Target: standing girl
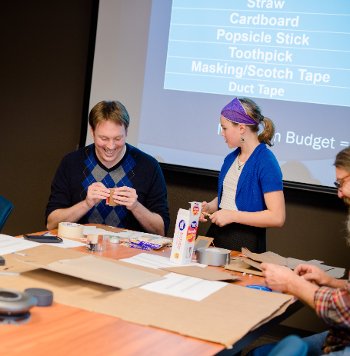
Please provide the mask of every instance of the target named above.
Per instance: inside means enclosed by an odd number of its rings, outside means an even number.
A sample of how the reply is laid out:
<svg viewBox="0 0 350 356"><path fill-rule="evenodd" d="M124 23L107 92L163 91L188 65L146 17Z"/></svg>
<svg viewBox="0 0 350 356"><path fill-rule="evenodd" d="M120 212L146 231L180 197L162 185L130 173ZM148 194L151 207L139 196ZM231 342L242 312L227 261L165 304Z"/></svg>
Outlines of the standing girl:
<svg viewBox="0 0 350 356"><path fill-rule="evenodd" d="M281 169L274 155L267 147L272 145L271 141L274 135L274 126L271 120L263 116L257 104L248 98L235 98L221 110L220 122L222 134L229 148L237 148L226 156L219 175L218 186L218 196L209 202L203 202L201 221L207 221L208 217L212 223L207 233L207 237L214 237L214 246L240 251L243 246L254 252L260 253L266 251L266 227L281 227L285 220L285 204L283 192L283 185ZM259 133L260 125L264 129Z"/></svg>

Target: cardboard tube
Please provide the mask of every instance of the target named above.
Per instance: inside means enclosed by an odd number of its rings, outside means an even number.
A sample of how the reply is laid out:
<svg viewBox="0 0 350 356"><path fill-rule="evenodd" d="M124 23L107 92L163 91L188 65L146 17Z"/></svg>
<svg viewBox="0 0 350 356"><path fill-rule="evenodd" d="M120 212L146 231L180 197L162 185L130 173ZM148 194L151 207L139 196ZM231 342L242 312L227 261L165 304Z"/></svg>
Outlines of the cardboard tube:
<svg viewBox="0 0 350 356"><path fill-rule="evenodd" d="M110 194L109 198L106 199L106 204L110 206L117 206L118 204L114 202L113 197L112 197L114 193L115 189L116 188L110 188Z"/></svg>

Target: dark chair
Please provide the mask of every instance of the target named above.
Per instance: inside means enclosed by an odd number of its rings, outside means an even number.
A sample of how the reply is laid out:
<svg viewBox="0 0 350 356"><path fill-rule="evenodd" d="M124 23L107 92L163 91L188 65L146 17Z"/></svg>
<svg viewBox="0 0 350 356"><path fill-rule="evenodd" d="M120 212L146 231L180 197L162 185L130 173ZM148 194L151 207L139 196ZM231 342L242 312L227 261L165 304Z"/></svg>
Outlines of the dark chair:
<svg viewBox="0 0 350 356"><path fill-rule="evenodd" d="M0 231L1 233L2 229L10 214L13 209L14 206L13 206L12 202L11 202L2 196L0 196Z"/></svg>

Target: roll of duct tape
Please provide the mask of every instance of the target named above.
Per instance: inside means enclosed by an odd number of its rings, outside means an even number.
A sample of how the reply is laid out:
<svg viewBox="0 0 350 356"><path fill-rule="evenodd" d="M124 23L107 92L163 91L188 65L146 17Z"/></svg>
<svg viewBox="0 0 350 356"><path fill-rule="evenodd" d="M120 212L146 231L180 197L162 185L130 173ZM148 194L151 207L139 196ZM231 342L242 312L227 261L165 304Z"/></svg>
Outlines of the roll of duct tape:
<svg viewBox="0 0 350 356"><path fill-rule="evenodd" d="M4 289L0 288L0 314L9 315L13 315L26 313L32 307L36 305L36 301L35 298L28 294L13 290L9 289Z"/></svg>
<svg viewBox="0 0 350 356"><path fill-rule="evenodd" d="M78 223L64 222L60 222L58 228L58 236L62 238L80 239L83 238L83 225L77 224Z"/></svg>
<svg viewBox="0 0 350 356"><path fill-rule="evenodd" d="M24 292L32 296L36 299L36 305L39 306L51 306L53 301L53 292L49 290L40 288L27 288Z"/></svg>
<svg viewBox="0 0 350 356"><path fill-rule="evenodd" d="M226 249L213 247L209 247L207 248L200 248L196 250L197 261L202 264L204 264L214 266L222 266L230 263L230 255L231 251Z"/></svg>

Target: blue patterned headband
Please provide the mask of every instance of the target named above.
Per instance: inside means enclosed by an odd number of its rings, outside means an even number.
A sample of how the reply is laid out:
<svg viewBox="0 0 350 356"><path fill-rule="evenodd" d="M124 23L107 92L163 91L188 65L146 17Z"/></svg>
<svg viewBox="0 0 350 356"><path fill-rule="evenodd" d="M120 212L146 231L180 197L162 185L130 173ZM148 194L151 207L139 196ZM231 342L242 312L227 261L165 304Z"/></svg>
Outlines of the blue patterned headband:
<svg viewBox="0 0 350 356"><path fill-rule="evenodd" d="M235 98L222 109L221 114L223 117L230 121L237 123L249 125L257 125L258 123L247 114L244 108L238 98Z"/></svg>

